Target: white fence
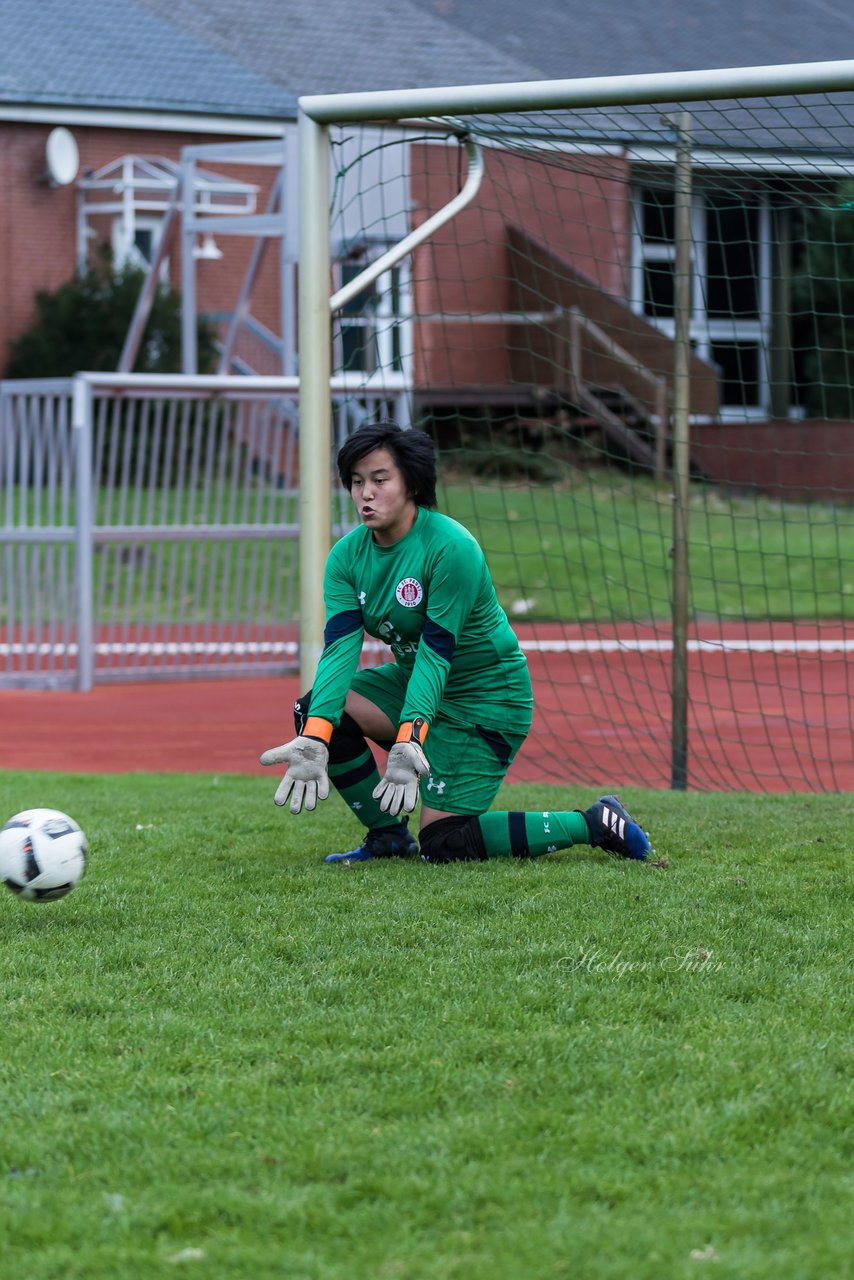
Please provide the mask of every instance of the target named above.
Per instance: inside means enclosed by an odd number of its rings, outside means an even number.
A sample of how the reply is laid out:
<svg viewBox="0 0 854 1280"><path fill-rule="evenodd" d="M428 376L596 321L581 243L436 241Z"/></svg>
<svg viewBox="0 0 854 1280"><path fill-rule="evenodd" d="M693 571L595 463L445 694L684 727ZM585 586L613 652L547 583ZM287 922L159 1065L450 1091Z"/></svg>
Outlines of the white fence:
<svg viewBox="0 0 854 1280"><path fill-rule="evenodd" d="M298 667L298 395L295 378L202 378L79 375L76 379L0 383L0 688L85 688L108 681L276 674ZM337 420L342 435L385 394L362 391L359 402L339 397Z"/></svg>

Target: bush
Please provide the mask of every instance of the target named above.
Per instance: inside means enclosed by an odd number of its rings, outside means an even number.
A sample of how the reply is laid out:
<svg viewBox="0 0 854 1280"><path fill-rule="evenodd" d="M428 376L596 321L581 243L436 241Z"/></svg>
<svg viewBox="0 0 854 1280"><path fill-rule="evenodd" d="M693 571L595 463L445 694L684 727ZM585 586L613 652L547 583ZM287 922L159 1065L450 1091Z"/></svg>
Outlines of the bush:
<svg viewBox="0 0 854 1280"><path fill-rule="evenodd" d="M805 208L801 213L796 235L801 244L799 267L793 279L794 320L806 383L807 411L811 416L844 419L854 418L854 238L854 183L846 181L821 204Z"/></svg>
<svg viewBox="0 0 854 1280"><path fill-rule="evenodd" d="M12 343L12 355L5 372L6 378L37 378L70 376L80 371L115 371L144 278L144 271L129 267L115 269L109 256L104 257L93 267L59 287L55 292L39 291L36 295L37 318L31 327ZM134 367L135 372L165 373L181 371L181 297L171 286L161 285L155 295L146 329ZM198 323L198 372L208 372L213 368L215 357L213 331L203 320Z"/></svg>

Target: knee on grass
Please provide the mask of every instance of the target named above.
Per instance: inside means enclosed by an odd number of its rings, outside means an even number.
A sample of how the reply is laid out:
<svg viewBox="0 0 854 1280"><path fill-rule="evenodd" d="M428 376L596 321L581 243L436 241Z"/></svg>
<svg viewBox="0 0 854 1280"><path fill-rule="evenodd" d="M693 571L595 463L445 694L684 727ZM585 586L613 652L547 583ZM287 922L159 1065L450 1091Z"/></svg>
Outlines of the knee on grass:
<svg viewBox="0 0 854 1280"><path fill-rule="evenodd" d="M487 854L477 817L454 815L433 822L422 828L419 838L422 861L430 863L441 864L459 861L486 860Z"/></svg>

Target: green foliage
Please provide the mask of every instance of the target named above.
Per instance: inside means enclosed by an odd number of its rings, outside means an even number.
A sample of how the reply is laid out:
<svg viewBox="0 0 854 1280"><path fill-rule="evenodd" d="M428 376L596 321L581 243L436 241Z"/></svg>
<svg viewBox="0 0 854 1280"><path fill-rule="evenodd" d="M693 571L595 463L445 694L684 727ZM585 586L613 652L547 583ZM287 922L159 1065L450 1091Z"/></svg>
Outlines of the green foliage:
<svg viewBox="0 0 854 1280"><path fill-rule="evenodd" d="M822 418L854 419L854 182L846 181L821 204L807 207L800 211L797 238L801 245L798 269L793 281L794 324L802 354L808 414Z"/></svg>
<svg viewBox="0 0 854 1280"><path fill-rule="evenodd" d="M12 343L12 355L4 375L8 378L35 378L69 376L81 371L115 371L145 275L141 270L129 266L115 271L109 255L104 255L93 267L63 284L54 292L39 291L36 296L36 318L32 326ZM172 287L161 284L156 292L146 330L133 372L164 373L181 371L181 297ZM198 329L199 372L208 372L214 364L213 335L209 325L200 319Z"/></svg>
<svg viewBox="0 0 854 1280"><path fill-rule="evenodd" d="M79 819L92 842L90 870L79 890L57 904L38 906L0 897L0 961L4 994L0 1155L0 1249L7 1274L36 1280L171 1276L186 1269L214 1280L292 1276L304 1280L540 1280L683 1280L710 1268L720 1280L846 1276L850 1268L851 1107L850 797L630 793L624 798L652 832L667 869L620 862L585 847L543 859L431 868L416 861L329 868L320 858L357 838L357 823L336 797L299 819L274 808L270 778L0 774L0 814L33 805L57 805ZM501 801L513 809L583 804L576 790L510 786Z"/></svg>

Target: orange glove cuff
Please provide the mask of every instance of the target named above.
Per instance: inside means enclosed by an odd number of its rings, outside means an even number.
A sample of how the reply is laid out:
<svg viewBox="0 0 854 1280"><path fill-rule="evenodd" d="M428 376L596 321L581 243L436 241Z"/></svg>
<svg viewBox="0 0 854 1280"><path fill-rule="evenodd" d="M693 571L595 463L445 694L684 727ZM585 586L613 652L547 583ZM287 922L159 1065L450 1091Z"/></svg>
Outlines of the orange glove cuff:
<svg viewBox="0 0 854 1280"><path fill-rule="evenodd" d="M396 740L398 742L415 742L419 745L423 745L429 729L428 723L423 719L419 717L411 721L404 722L400 725Z"/></svg>
<svg viewBox="0 0 854 1280"><path fill-rule="evenodd" d="M319 717L314 717L309 715L306 720L301 736L311 737L328 744L331 738L333 730L333 725L328 721Z"/></svg>

